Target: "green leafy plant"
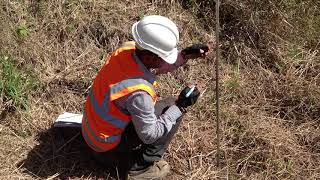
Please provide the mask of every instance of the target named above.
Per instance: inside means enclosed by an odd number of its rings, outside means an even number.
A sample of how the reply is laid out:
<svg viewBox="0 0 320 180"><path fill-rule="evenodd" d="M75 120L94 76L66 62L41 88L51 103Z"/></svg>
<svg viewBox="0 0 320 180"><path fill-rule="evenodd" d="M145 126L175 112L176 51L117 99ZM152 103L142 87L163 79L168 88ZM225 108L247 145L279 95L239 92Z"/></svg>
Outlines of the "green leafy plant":
<svg viewBox="0 0 320 180"><path fill-rule="evenodd" d="M37 87L37 84L35 79L28 76L23 76L22 72L15 66L11 58L7 56L3 55L0 55L0 69L1 67L0 76L0 98L1 96L3 102L10 102L11 100L10 106L27 108L28 102L27 96L29 92Z"/></svg>
<svg viewBox="0 0 320 180"><path fill-rule="evenodd" d="M28 37L29 33L29 32L28 28L24 25L20 25L17 29L17 33L19 37L24 38Z"/></svg>
<svg viewBox="0 0 320 180"><path fill-rule="evenodd" d="M68 33L72 33L76 32L77 29L76 26L77 25L71 24L67 26L66 29L66 30Z"/></svg>

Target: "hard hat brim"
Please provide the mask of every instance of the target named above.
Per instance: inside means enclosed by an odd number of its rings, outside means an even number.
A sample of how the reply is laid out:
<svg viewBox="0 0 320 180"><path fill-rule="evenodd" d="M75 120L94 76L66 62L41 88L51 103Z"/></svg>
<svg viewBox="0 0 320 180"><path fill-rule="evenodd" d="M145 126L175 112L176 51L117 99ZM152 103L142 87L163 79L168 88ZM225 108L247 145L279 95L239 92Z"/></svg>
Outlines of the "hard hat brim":
<svg viewBox="0 0 320 180"><path fill-rule="evenodd" d="M144 44L139 41L140 38L139 35L137 31L137 26L139 22L135 22L137 23L134 23L131 30L132 30L132 34L133 38L136 43L140 48L148 50L156 54L166 62L169 64L174 64L176 62L178 55L178 49L176 48L173 49L170 54L166 56L162 54L157 54L159 53L154 52L154 50L148 47L143 45Z"/></svg>
<svg viewBox="0 0 320 180"><path fill-rule="evenodd" d="M179 49L175 48L171 51L173 52L168 56L164 57L165 56L161 56L159 55L160 59L161 58L166 62L169 64L174 64L176 62L178 55L178 50Z"/></svg>
<svg viewBox="0 0 320 180"><path fill-rule="evenodd" d="M132 30L131 28L132 32L132 35L135 42L139 45L139 40L138 36L139 36L137 32L137 24L140 22L137 22L132 25Z"/></svg>

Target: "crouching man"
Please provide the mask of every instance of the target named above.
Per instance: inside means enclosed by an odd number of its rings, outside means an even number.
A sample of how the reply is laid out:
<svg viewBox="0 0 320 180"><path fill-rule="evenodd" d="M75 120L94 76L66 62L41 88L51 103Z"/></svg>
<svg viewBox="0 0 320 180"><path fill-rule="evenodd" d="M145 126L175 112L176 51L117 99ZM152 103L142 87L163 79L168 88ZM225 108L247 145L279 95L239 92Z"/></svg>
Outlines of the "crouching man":
<svg viewBox="0 0 320 180"><path fill-rule="evenodd" d="M120 172L128 172L130 178L135 179L153 179L165 177L170 172L170 166L162 158L173 136L177 131L185 109L195 103L200 93L196 87L186 87L181 93L178 99L170 98L157 102L157 96L155 90L155 75L171 71L186 63L188 59L192 59L205 56L208 50L207 45L197 44L187 48L179 52L177 48L177 44L179 40L178 28L172 21L165 17L161 16L147 16L132 26L133 42L128 42L114 52L99 72L94 81L90 92L85 103L84 114L82 125L82 134L87 144L92 150L95 159L101 163L109 167L117 167Z"/></svg>

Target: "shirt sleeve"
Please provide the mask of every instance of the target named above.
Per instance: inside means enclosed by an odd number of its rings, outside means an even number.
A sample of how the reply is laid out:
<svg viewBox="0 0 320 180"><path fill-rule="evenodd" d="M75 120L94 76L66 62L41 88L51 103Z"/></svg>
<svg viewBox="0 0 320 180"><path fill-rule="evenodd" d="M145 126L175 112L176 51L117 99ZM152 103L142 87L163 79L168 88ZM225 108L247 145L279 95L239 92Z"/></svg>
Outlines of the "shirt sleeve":
<svg viewBox="0 0 320 180"><path fill-rule="evenodd" d="M155 110L151 96L147 93L143 91L133 94L129 96L126 104L126 108L131 115L133 124L139 137L144 143L149 144L153 143L161 137L165 135L170 131L172 127L176 122L176 121L182 114L178 107L175 105L170 106L163 114L158 117L155 114Z"/></svg>

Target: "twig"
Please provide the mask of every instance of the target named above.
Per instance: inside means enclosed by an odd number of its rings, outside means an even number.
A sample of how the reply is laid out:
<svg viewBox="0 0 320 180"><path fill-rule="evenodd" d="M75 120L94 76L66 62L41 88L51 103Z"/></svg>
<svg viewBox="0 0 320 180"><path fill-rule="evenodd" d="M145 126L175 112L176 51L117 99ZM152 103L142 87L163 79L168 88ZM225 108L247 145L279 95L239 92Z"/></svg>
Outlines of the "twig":
<svg viewBox="0 0 320 180"><path fill-rule="evenodd" d="M57 153L62 149L69 143L74 140L74 139L80 135L80 132L79 132L75 135L64 144L55 152Z"/></svg>
<svg viewBox="0 0 320 180"><path fill-rule="evenodd" d="M61 174L57 173L53 175L52 176L47 178L46 180L56 179L56 178Z"/></svg>

